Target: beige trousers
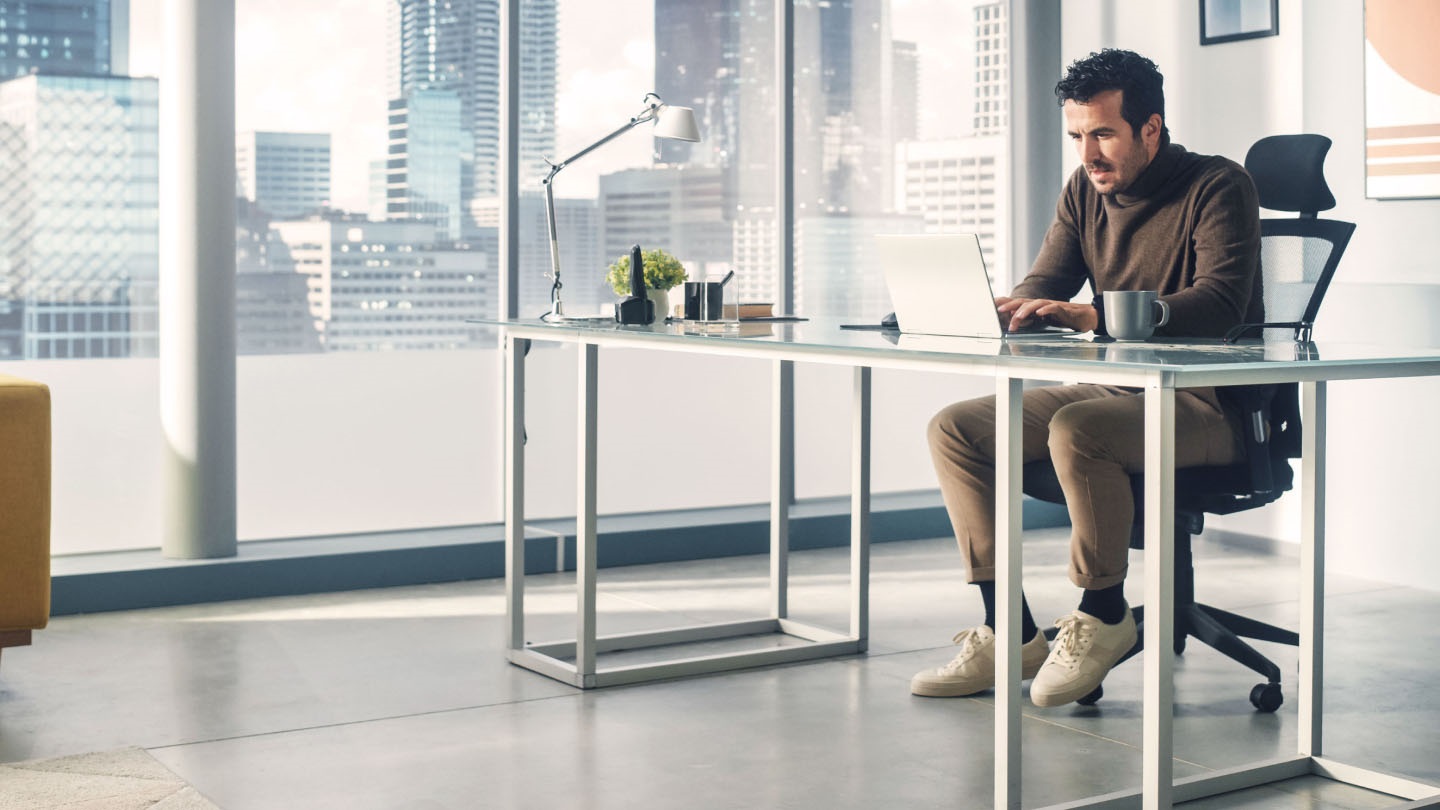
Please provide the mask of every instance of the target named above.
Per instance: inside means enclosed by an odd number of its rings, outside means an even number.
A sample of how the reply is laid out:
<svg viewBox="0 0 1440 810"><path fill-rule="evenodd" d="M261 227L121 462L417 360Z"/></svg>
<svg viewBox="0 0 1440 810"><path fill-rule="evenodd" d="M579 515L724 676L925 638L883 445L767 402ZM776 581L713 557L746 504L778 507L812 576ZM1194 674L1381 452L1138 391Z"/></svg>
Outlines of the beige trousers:
<svg viewBox="0 0 1440 810"><path fill-rule="evenodd" d="M1022 455L1025 462L1050 458L1063 488L1072 524L1070 579L1079 587L1093 590L1121 583L1126 575L1129 539L1135 511L1129 476L1144 469L1144 396L1135 390L1094 384L1032 388L1023 393ZM944 501L972 582L995 579L995 400L993 396L956 403L941 410L929 423L928 440ZM1180 390L1175 393L1175 467L1232 464L1245 457L1241 435L1218 403L1213 388Z"/></svg>

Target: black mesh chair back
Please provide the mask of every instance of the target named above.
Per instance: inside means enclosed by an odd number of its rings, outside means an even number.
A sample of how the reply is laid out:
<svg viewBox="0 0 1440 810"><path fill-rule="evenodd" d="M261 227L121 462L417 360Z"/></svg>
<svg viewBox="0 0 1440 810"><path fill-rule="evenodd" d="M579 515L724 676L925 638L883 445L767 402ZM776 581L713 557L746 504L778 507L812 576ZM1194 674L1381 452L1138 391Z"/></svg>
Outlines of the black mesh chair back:
<svg viewBox="0 0 1440 810"><path fill-rule="evenodd" d="M1267 678L1251 690L1250 700L1257 709L1273 713L1282 703L1279 668L1240 637L1297 645L1296 633L1195 601L1191 539L1204 530L1204 514L1232 514L1273 503L1294 486L1291 460L1301 456L1300 408L1296 384L1234 387L1223 389L1223 395L1243 413L1247 459L1235 465L1185 468L1175 471L1175 652L1182 652L1190 635ZM1255 181L1262 209L1299 213L1299 218L1264 218L1261 222L1265 322L1239 325L1226 336L1227 343L1262 330L1287 330L1289 334L1264 333L1267 339L1294 337L1297 356L1310 350L1310 337L1322 301L1355 228L1352 223L1317 218L1318 212L1334 207L1335 201L1323 177L1323 163L1331 141L1320 135L1269 136L1257 142L1247 154L1246 167ZM1024 465L1023 491L1034 498L1063 504L1064 496L1052 463L1043 460ZM1130 542L1131 548L1143 548L1143 474L1130 476L1136 511ZM1101 688L1079 701L1085 705L1100 699ZM1136 622L1143 622L1144 607L1134 607ZM1139 641L1126 658L1142 650Z"/></svg>
<svg viewBox="0 0 1440 810"><path fill-rule="evenodd" d="M1318 218L1318 213L1335 207L1335 200L1323 176L1323 162L1332 142L1324 136L1312 134L1268 136L1255 143L1246 155L1245 165L1255 181L1262 209L1299 213L1299 218L1266 218L1261 221L1263 279L1266 323L1238 325L1225 338L1230 342L1261 329L1291 329L1296 339L1309 342L1319 308L1355 227L1354 223Z"/></svg>

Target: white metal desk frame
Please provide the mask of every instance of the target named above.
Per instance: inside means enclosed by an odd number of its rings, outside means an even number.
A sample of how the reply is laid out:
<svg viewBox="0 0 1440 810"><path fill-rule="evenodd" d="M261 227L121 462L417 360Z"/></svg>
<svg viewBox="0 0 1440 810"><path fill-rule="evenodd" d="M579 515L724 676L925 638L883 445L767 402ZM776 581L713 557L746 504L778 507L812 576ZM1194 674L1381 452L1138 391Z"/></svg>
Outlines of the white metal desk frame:
<svg viewBox="0 0 1440 810"><path fill-rule="evenodd" d="M1145 390L1145 532L1144 599L1148 606L1143 645L1149 651L1173 649L1174 393L1177 388L1295 381L1301 384L1303 439L1302 456L1301 617L1297 755L1173 780L1173 655L1144 655L1141 788L1054 806L1060 808L1167 808L1181 802L1311 774L1412 800L1400 809L1440 806L1440 787L1322 757L1325 381L1440 375L1440 357L1425 357L1331 366L1157 368L1120 365L1104 369L1045 362L1016 365L990 357L964 356L943 360L901 351L885 354L766 342L653 341L635 333L579 330L513 322L507 325L505 464L510 485L506 499L508 647L511 662L579 686L597 686L774 663L751 656L800 650L791 660L864 651L867 628L870 368L874 366L993 375L997 380L997 477L996 534L1007 541L997 544L997 660L994 805L998 810L1021 808L1020 708L1021 454L1021 397L1024 380L1064 376L1078 381L1138 386ZM840 640L784 620L786 500L772 502L772 619L595 639L594 632L596 359L599 344L776 359L774 395L776 424L772 471L774 494L794 484L787 469L794 439L785 426L795 359L854 366L851 635ZM523 640L523 388L524 343L533 338L579 344L580 416L577 564L580 595L579 642L527 647ZM815 644L597 672L595 652L759 633L779 632L823 639ZM576 657L573 666L554 656Z"/></svg>
<svg viewBox="0 0 1440 810"><path fill-rule="evenodd" d="M507 487L505 499L506 558L507 655L513 663L583 689L866 652L868 641L868 623L871 369L856 366L852 402L852 458L850 614L848 631L832 630L788 619L788 511L793 498L793 363L787 360L774 361L772 400L772 475L770 571L771 611L768 617L655 631L598 636L596 604L597 574L597 501L598 347L614 341L592 336L579 340L557 333L555 327L541 326L537 338L578 343L577 519L576 542L578 606L576 640L527 645L524 630L524 455L523 440L525 331L511 326L506 339L506 403L504 449ZM645 664L602 666L596 658L602 653L753 636L778 633L811 643L697 655Z"/></svg>

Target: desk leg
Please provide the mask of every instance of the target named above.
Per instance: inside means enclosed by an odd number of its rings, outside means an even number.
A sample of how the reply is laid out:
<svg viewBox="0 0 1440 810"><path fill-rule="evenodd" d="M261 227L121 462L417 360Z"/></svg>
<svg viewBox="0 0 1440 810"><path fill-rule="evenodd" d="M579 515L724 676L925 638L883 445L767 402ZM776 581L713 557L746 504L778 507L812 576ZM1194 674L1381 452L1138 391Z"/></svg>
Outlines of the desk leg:
<svg viewBox="0 0 1440 810"><path fill-rule="evenodd" d="M1000 379L997 384L995 453L996 463L996 494L995 527L996 538L997 664L995 696L995 741L994 807L998 810L1019 810L1021 803L1021 739L1020 718L1021 678L1020 625L1022 570L1022 515L1021 500L1023 379Z"/></svg>
<svg viewBox="0 0 1440 810"><path fill-rule="evenodd" d="M1145 390L1145 551L1144 690L1142 732L1142 805L1145 810L1160 810L1172 807L1173 771L1174 553L1174 389L1154 381Z"/></svg>
<svg viewBox="0 0 1440 810"><path fill-rule="evenodd" d="M577 672L585 688L594 685L596 669L596 592L597 554L596 550L597 472L598 347L593 344L579 344L578 349L578 387L579 393L577 435L577 574L578 610L576 660Z"/></svg>
<svg viewBox="0 0 1440 810"><path fill-rule="evenodd" d="M870 508L871 384L872 370L866 366L854 369L852 445L851 554L851 604L850 635L861 642L859 652L865 651L868 637L868 585L870 561Z"/></svg>
<svg viewBox="0 0 1440 810"><path fill-rule="evenodd" d="M1322 710L1325 561L1324 535L1325 517L1325 443L1326 383L1321 381L1302 384L1302 468L1301 473L1302 509L1300 617L1298 751L1299 755L1318 756L1322 755Z"/></svg>
<svg viewBox="0 0 1440 810"><path fill-rule="evenodd" d="M504 461L503 480L506 540L506 645L510 651L524 648L524 578L525 574L524 507L524 363L529 341L506 336L504 382L506 392L503 443Z"/></svg>
<svg viewBox="0 0 1440 810"><path fill-rule="evenodd" d="M771 612L776 619L788 617L788 567L789 511L794 499L794 361L782 361L772 363L772 448L770 529L771 533L770 560Z"/></svg>

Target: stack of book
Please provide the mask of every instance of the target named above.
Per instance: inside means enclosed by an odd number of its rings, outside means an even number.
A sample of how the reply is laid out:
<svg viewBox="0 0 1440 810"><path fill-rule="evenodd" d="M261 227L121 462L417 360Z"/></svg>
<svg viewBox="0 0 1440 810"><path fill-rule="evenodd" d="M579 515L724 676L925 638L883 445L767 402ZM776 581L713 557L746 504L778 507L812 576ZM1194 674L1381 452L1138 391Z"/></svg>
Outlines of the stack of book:
<svg viewBox="0 0 1440 810"><path fill-rule="evenodd" d="M738 308L738 319L742 321L783 320L804 320L790 316L776 316L774 309L774 304L770 302L742 302L737 305L730 305L725 313L728 318L737 317L735 310ZM675 305L673 315L674 319L682 319L684 315L684 303Z"/></svg>

